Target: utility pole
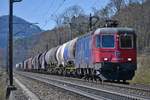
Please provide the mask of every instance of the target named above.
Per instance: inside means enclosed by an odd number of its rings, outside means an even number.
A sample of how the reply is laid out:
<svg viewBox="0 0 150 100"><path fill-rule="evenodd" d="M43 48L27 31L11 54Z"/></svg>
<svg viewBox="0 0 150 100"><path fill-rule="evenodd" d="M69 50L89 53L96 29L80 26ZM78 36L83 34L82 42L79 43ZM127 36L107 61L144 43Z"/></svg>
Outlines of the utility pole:
<svg viewBox="0 0 150 100"><path fill-rule="evenodd" d="M10 68L8 68L9 70L9 84L7 88L6 98L9 98L9 96L12 90L16 90L16 88L13 84L13 3L16 2L20 2L23 0L9 0L9 28L8 43L8 66L6 66Z"/></svg>
<svg viewBox="0 0 150 100"><path fill-rule="evenodd" d="M13 50L12 52L13 48L12 49L13 45L13 36L12 38L13 34L13 23L12 25L13 21L13 0L10 0L9 5L9 29L8 42L8 54L9 54L8 58L9 64L8 62L9 70L9 81L10 79L9 83L10 81L9 85L12 86L13 86L13 57L12 59L13 55Z"/></svg>
<svg viewBox="0 0 150 100"><path fill-rule="evenodd" d="M69 23L70 27L70 37L69 35L71 41L73 37L72 28L72 23L71 22Z"/></svg>
<svg viewBox="0 0 150 100"><path fill-rule="evenodd" d="M89 30L92 31L94 25L97 25L95 24L99 21L99 17L95 16L91 16L93 15L90 13L89 24ZM96 21L93 23L94 18Z"/></svg>
<svg viewBox="0 0 150 100"><path fill-rule="evenodd" d="M92 16L90 12L89 24L89 29L91 32L92 28Z"/></svg>

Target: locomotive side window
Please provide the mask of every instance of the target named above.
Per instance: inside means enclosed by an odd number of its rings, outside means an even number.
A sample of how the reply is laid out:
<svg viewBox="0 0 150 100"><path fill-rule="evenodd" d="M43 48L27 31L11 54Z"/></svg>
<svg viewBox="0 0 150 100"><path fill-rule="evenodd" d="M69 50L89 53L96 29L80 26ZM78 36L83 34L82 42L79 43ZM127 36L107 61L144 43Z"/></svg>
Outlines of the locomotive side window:
<svg viewBox="0 0 150 100"><path fill-rule="evenodd" d="M96 38L96 47L99 48L100 48L100 43L101 43L100 39L100 35L97 35Z"/></svg>
<svg viewBox="0 0 150 100"><path fill-rule="evenodd" d="M125 35L120 35L120 47L123 48L132 48L133 46L133 36L131 35L123 34Z"/></svg>
<svg viewBox="0 0 150 100"><path fill-rule="evenodd" d="M102 47L107 48L113 48L114 46L114 35L102 35Z"/></svg>

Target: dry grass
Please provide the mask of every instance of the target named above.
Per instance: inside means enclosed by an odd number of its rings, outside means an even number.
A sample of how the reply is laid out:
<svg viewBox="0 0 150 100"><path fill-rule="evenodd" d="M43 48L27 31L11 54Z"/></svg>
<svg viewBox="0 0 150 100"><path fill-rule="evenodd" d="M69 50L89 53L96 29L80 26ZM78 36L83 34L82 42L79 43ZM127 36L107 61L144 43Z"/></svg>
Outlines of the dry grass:
<svg viewBox="0 0 150 100"><path fill-rule="evenodd" d="M131 82L132 83L141 83L150 85L150 55L140 55L138 58L138 68L136 72L135 76Z"/></svg>
<svg viewBox="0 0 150 100"><path fill-rule="evenodd" d="M0 71L0 100L5 100L5 94L6 90L5 92L6 88L5 89L6 86L4 85L6 85L5 81L6 83L5 78L4 72Z"/></svg>

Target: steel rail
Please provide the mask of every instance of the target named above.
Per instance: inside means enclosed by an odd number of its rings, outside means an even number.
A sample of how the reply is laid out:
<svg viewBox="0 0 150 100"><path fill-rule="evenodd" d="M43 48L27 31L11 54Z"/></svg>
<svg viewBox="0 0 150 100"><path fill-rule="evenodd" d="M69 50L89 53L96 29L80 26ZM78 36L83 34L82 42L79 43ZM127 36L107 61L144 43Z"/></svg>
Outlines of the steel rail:
<svg viewBox="0 0 150 100"><path fill-rule="evenodd" d="M48 78L46 77L44 77L40 75L34 75L36 74L29 75L21 73L17 73L24 76L30 78L43 82L53 85L58 86L56 87L62 88L69 91L79 94L83 96L87 96L86 97L88 96L89 98L97 100L102 99L106 99L121 100L123 99L128 100L146 100L150 99L150 98L145 98L140 96L140 97L136 95L132 96L134 95L129 95L125 94L112 91L108 90L106 90L98 88L91 87L84 85L77 84L61 80Z"/></svg>
<svg viewBox="0 0 150 100"><path fill-rule="evenodd" d="M147 87L141 87L137 85L127 84L129 85L125 84L120 83L122 84L118 83L110 82L105 82L101 83L101 82L90 81L86 81L82 79L75 78L69 77L71 80L79 81L84 82L88 82L94 84L92 83L96 84L100 83L101 85L110 86L121 88L128 89L136 91L140 91L146 93L150 93L150 85L147 89ZM39 74L41 75L48 76L45 74ZM68 79L68 77L64 77L62 78ZM35 72L34 74L36 74ZM59 77L58 75L57 77Z"/></svg>

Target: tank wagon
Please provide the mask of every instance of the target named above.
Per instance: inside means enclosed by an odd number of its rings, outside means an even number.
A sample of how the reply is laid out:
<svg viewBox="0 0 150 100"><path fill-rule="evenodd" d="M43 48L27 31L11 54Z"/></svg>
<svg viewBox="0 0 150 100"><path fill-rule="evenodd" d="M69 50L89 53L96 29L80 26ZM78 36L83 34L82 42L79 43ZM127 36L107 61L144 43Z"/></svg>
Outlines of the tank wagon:
<svg viewBox="0 0 150 100"><path fill-rule="evenodd" d="M39 59L39 61L41 68L38 69L45 71L47 68L45 67L47 67L46 63L45 56L47 52L48 51L46 51L42 53Z"/></svg>
<svg viewBox="0 0 150 100"><path fill-rule="evenodd" d="M124 82L127 80L131 80L133 77L137 68L136 49L136 35L133 29L129 28L113 27L108 27L104 28L99 28L86 34L76 38L61 45L53 48L48 51L46 51L35 56L23 62L15 65L17 69L25 70L38 71L43 70L49 73L57 74L62 75L73 75L77 77L97 77L103 80L116 80L118 81L123 80Z"/></svg>
<svg viewBox="0 0 150 100"><path fill-rule="evenodd" d="M46 53L45 57L45 61L47 66L46 67L46 71L52 73L54 73L55 69L58 64L58 62L56 56L57 51L59 47L60 46L56 47L55 47L51 49Z"/></svg>

